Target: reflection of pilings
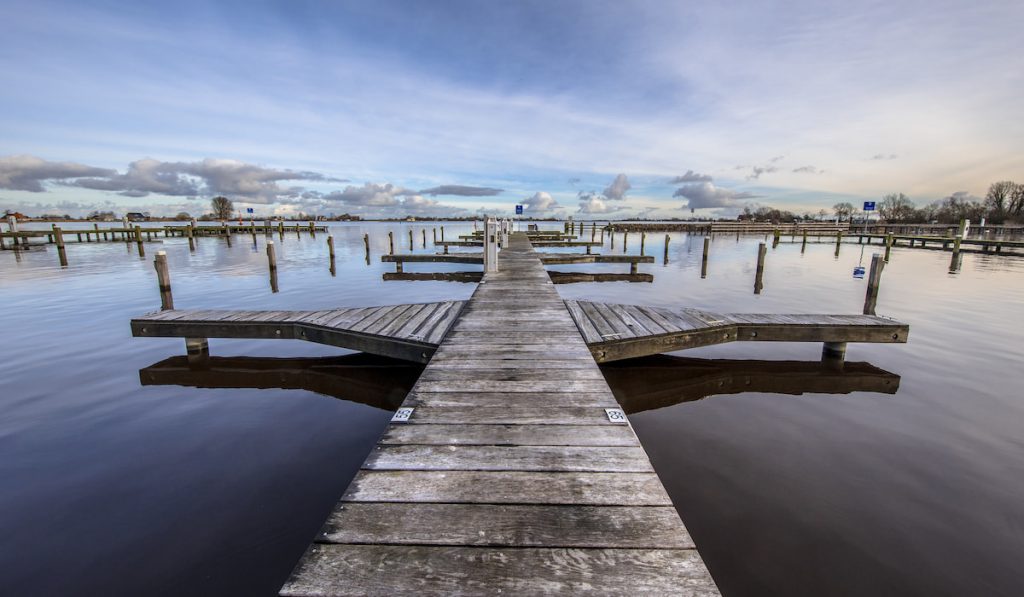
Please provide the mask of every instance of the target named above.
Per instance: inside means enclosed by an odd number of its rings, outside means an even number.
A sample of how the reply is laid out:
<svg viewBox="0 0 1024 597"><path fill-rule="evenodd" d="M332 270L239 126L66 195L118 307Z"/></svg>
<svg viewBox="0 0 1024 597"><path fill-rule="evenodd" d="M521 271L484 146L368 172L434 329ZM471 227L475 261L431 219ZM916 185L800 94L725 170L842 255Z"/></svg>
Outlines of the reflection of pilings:
<svg viewBox="0 0 1024 597"><path fill-rule="evenodd" d="M386 410L394 410L401 404L422 372L422 365L359 353L339 357L303 358L209 357L202 366L190 365L185 357L172 357L139 370L141 385L173 385L201 388L301 389L331 397L359 403Z"/></svg>
<svg viewBox="0 0 1024 597"><path fill-rule="evenodd" d="M760 294L763 287L763 277L765 256L767 251L765 243L761 242L758 247L754 291L755 294Z"/></svg>
<svg viewBox="0 0 1024 597"><path fill-rule="evenodd" d="M616 398L627 414L652 410L711 396L750 392L797 395L808 393L819 394L848 394L854 392L872 392L894 394L899 390L900 376L863 362L847 363L840 369L830 362L808 361L779 361L702 359L657 355L600 365L602 372Z"/></svg>

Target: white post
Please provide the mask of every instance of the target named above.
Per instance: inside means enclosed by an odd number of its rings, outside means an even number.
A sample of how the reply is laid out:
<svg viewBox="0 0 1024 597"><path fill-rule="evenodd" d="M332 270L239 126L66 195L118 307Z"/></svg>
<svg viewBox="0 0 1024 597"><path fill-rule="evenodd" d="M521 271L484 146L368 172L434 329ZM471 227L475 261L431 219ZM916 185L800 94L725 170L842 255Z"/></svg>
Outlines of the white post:
<svg viewBox="0 0 1024 597"><path fill-rule="evenodd" d="M484 228L484 272L498 272L497 253L497 221L489 216L486 220Z"/></svg>
<svg viewBox="0 0 1024 597"><path fill-rule="evenodd" d="M969 231L970 225L970 221L971 220L967 219L964 221L964 225L962 233L962 239L965 240L968 238Z"/></svg>
<svg viewBox="0 0 1024 597"><path fill-rule="evenodd" d="M8 215L7 220L10 232L14 233L18 232L17 218L13 215ZM15 239L15 243L17 243L17 239Z"/></svg>
<svg viewBox="0 0 1024 597"><path fill-rule="evenodd" d="M502 221L502 237L501 245L504 249L508 244L508 236L510 227L510 223L507 218Z"/></svg>

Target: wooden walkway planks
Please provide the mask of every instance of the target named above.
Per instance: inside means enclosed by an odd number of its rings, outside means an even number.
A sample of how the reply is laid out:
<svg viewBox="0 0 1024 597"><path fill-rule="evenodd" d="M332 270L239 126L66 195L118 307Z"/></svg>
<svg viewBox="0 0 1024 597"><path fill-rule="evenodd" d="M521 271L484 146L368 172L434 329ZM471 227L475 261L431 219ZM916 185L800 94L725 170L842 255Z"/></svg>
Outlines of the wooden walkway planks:
<svg viewBox="0 0 1024 597"><path fill-rule="evenodd" d="M647 590L656 593L718 595L717 589L629 424L610 422L604 409L619 408L577 327L524 234L514 234L499 258L501 272L486 274L403 405L413 410L408 423L392 423L280 593L284 595L537 594L582 591L608 595Z"/></svg>
<svg viewBox="0 0 1024 597"><path fill-rule="evenodd" d="M906 343L909 332L909 325L891 319L869 315L790 314L721 314L686 308L675 309L567 300L566 307L597 361L606 362L734 341L847 342Z"/></svg>
<svg viewBox="0 0 1024 597"><path fill-rule="evenodd" d="M237 311L215 310L170 310L151 314L131 320L133 335L149 337L253 338L299 339L419 362L427 362L465 305L466 301L446 301L442 302L385 306L369 308L350 308L316 311Z"/></svg>

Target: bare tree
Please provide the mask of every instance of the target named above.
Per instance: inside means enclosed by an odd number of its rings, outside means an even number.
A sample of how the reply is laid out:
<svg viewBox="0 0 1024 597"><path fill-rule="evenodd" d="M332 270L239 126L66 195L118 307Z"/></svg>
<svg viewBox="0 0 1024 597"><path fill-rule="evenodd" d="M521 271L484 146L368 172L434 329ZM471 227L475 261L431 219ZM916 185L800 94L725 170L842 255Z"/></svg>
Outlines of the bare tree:
<svg viewBox="0 0 1024 597"><path fill-rule="evenodd" d="M845 219L850 219L855 209L851 203L847 202L841 202L833 205L833 210L836 216L842 221Z"/></svg>
<svg viewBox="0 0 1024 597"><path fill-rule="evenodd" d="M216 196L211 201L211 205L212 211L216 219L225 220L230 219L234 211L233 202L225 196Z"/></svg>
<svg viewBox="0 0 1024 597"><path fill-rule="evenodd" d="M879 203L878 210L881 218L888 221L900 221L912 219L915 212L915 208L914 204L907 196L902 193L893 193L885 195Z"/></svg>

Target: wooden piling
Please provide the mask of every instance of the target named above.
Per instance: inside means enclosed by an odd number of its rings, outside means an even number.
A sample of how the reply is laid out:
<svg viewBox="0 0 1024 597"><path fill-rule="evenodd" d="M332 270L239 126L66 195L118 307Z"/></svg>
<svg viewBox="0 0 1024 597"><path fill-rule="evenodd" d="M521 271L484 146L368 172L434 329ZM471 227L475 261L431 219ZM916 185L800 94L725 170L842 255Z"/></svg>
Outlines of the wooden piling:
<svg viewBox="0 0 1024 597"><path fill-rule="evenodd" d="M883 255L879 253L873 254L868 277L868 283L864 305L863 313L866 315L875 315L875 309L880 282L880 279L885 263Z"/></svg>
<svg viewBox="0 0 1024 597"><path fill-rule="evenodd" d="M432 229L433 235L433 244L436 245L438 241L437 233L437 229L436 227Z"/></svg>
<svg viewBox="0 0 1024 597"><path fill-rule="evenodd" d="M389 250L389 254L393 255L394 253L394 247L393 232L389 230L388 234Z"/></svg>
<svg viewBox="0 0 1024 597"><path fill-rule="evenodd" d="M162 311L174 309L170 275L166 253L165 251L158 251L154 260L154 266L157 273L158 284L160 293Z"/></svg>
<svg viewBox="0 0 1024 597"><path fill-rule="evenodd" d="M55 225L53 227L53 234L57 246L59 262L62 267L67 267L68 265L66 251L61 228Z"/></svg>
<svg viewBox="0 0 1024 597"><path fill-rule="evenodd" d="M440 226L440 238L443 243L444 241L444 226Z"/></svg>
<svg viewBox="0 0 1024 597"><path fill-rule="evenodd" d="M414 241L413 236L414 238L413 230L410 228L408 232L409 234L409 249L411 252L414 248Z"/></svg>
<svg viewBox="0 0 1024 597"><path fill-rule="evenodd" d="M614 251L615 245L615 234L614 230L611 230L609 236L610 234L610 249Z"/></svg>
<svg viewBox="0 0 1024 597"><path fill-rule="evenodd" d="M773 240L772 249L776 249L780 241L781 232L778 227L773 230Z"/></svg>
<svg viewBox="0 0 1024 597"><path fill-rule="evenodd" d="M959 270L961 263L961 259L960 248L962 239L960 235L954 238L953 244L954 242L949 271L952 273Z"/></svg>
<svg viewBox="0 0 1024 597"><path fill-rule="evenodd" d="M364 238L363 236L366 257L369 258L370 252L370 246L368 233L364 233Z"/></svg>
<svg viewBox="0 0 1024 597"><path fill-rule="evenodd" d="M805 228L802 233L801 253L803 254L805 252L807 243L807 231Z"/></svg>
<svg viewBox="0 0 1024 597"><path fill-rule="evenodd" d="M628 231L624 231L623 234L623 253L627 252L628 236Z"/></svg>
<svg viewBox="0 0 1024 597"><path fill-rule="evenodd" d="M705 236L703 244L703 250L701 272L701 277L702 279L707 277L708 261L709 252L710 248L710 243L711 239Z"/></svg>
<svg viewBox="0 0 1024 597"><path fill-rule="evenodd" d="M761 242L758 246L754 293L756 294L760 294L763 287L763 281L764 263L767 250L765 242Z"/></svg>
<svg viewBox="0 0 1024 597"><path fill-rule="evenodd" d="M665 238L664 249L663 264L667 264L668 262L669 251L670 235L666 233Z"/></svg>
<svg viewBox="0 0 1024 597"><path fill-rule="evenodd" d="M135 236L139 257L144 257L145 255L141 227L140 225L135 225Z"/></svg>
<svg viewBox="0 0 1024 597"><path fill-rule="evenodd" d="M272 272L276 271L277 267L276 253L274 243L271 239L271 241L267 241L267 245L266 250L268 258L268 263L270 271Z"/></svg>
<svg viewBox="0 0 1024 597"><path fill-rule="evenodd" d="M422 248L426 249L427 243L426 232L425 228L423 229L422 230Z"/></svg>
<svg viewBox="0 0 1024 597"><path fill-rule="evenodd" d="M837 231L836 238L835 257L838 257L840 253L840 249L842 240L842 231Z"/></svg>
<svg viewBox="0 0 1024 597"><path fill-rule="evenodd" d="M315 237L315 223L312 219L309 223L309 232L311 236L311 237Z"/></svg>
<svg viewBox="0 0 1024 597"><path fill-rule="evenodd" d="M284 239L285 232L284 227L284 222L282 221L281 220L278 224L279 239L283 241Z"/></svg>
<svg viewBox="0 0 1024 597"><path fill-rule="evenodd" d="M333 236L329 235L327 239L327 243L329 251L329 258L332 264L334 263L335 259L335 249Z"/></svg>
<svg viewBox="0 0 1024 597"><path fill-rule="evenodd" d="M645 255L645 248L646 234L645 232L641 232L641 237L640 254L641 256Z"/></svg>
<svg viewBox="0 0 1024 597"><path fill-rule="evenodd" d="M186 225L186 234L188 239L190 251L195 251L196 247L195 240L195 235L193 223Z"/></svg>
<svg viewBox="0 0 1024 597"><path fill-rule="evenodd" d="M884 259L887 264L889 262L891 249L894 241L892 232L891 232L886 235L885 244L885 250Z"/></svg>

